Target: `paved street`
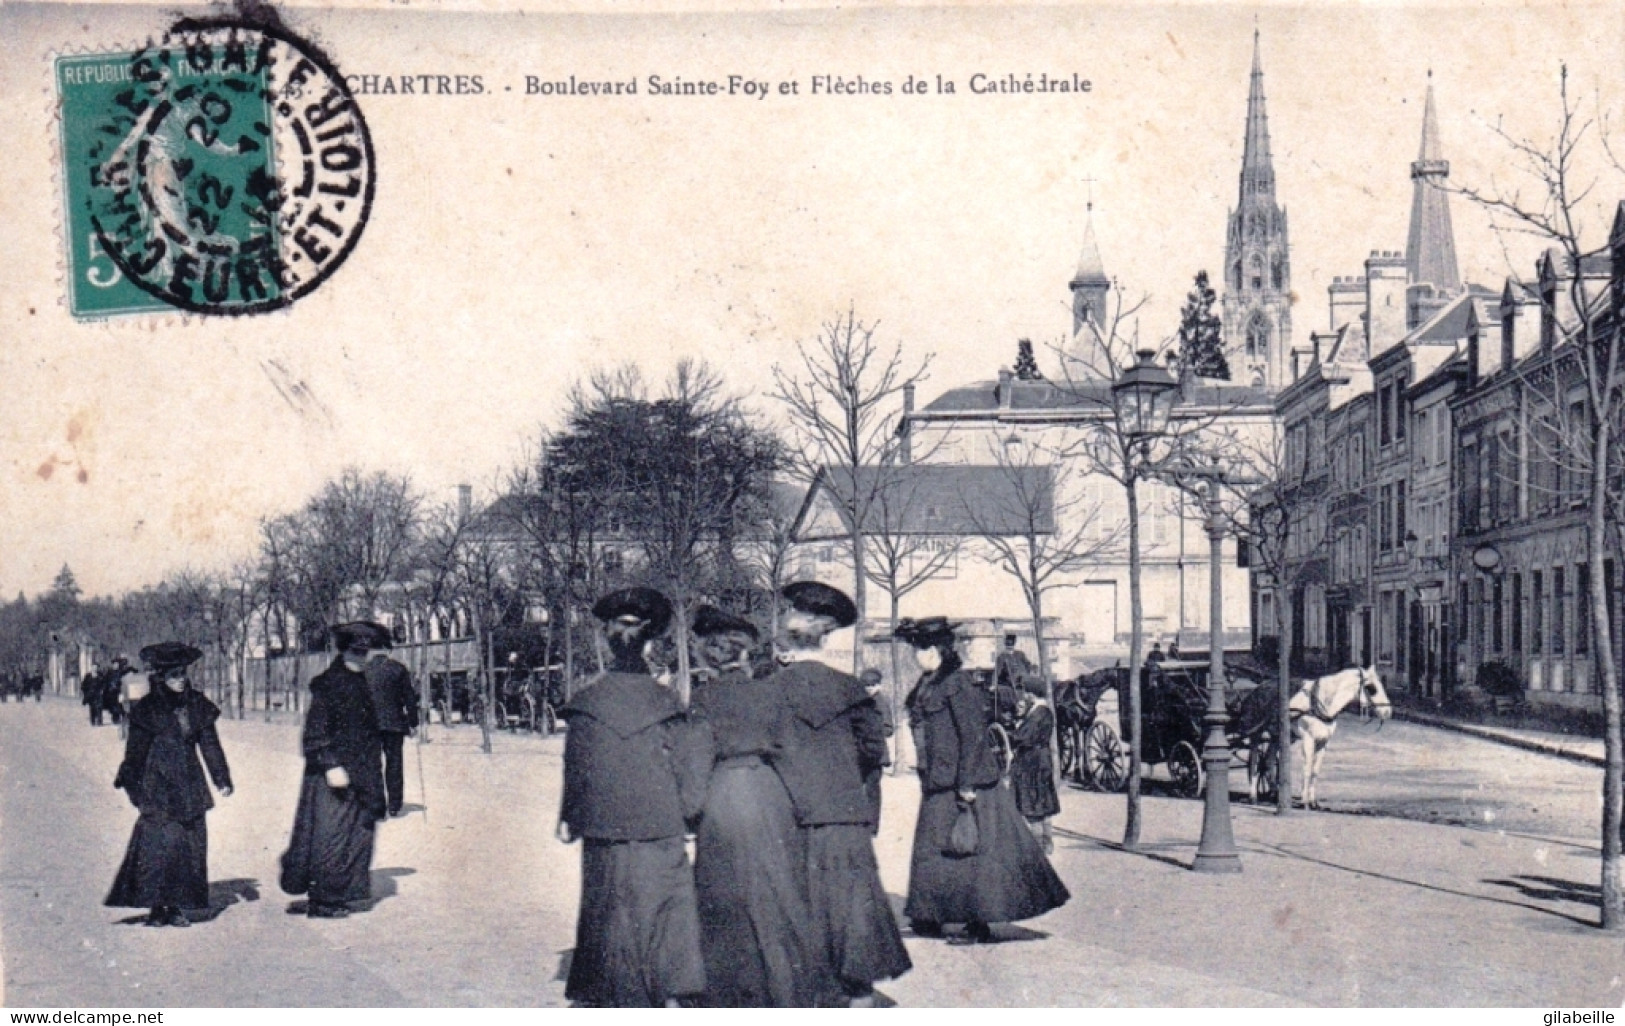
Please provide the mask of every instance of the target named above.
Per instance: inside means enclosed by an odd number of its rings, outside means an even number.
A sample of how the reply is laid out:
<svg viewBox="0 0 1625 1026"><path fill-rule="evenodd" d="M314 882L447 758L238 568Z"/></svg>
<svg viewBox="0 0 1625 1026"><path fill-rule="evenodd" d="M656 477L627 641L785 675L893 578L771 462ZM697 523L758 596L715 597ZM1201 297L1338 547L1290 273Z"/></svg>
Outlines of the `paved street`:
<svg viewBox="0 0 1625 1026"><path fill-rule="evenodd" d="M880 988L899 1005L1620 1005L1624 942L1595 931L1597 769L1414 725L1390 722L1380 733L1352 722L1341 728L1326 762L1321 795L1332 811L1278 818L1241 805L1234 821L1246 868L1241 877L1201 877L1186 870L1199 831L1200 803L1148 797L1142 852L1120 852L1122 798L1067 790L1058 824L1056 866L1075 895L1068 905L1036 921L998 928L1005 944L968 948L909 938L915 971ZM115 729L85 727L78 706L0 704L0 954L4 960L4 1003L13 1006L186 1005L559 1005L573 931L579 854L552 839L563 740L500 736L493 757L479 753L477 730L436 728L421 761L429 808L383 826L375 862L375 910L338 923L287 914L294 902L275 887L276 862L291 819L300 762L293 723L223 722L222 734L239 790L210 815L212 887L220 913L188 930L140 928L136 911L101 907L136 814L110 784L120 753ZM902 903L917 786L905 776L888 780L880 849L886 888ZM419 799L419 769L409 748L408 802Z"/></svg>

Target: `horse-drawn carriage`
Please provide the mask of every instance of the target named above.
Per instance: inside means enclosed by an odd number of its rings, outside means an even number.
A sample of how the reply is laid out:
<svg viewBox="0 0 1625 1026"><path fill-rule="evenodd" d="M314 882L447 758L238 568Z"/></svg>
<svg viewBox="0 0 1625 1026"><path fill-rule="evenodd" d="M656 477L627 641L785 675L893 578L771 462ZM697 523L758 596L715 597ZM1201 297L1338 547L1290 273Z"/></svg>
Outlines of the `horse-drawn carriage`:
<svg viewBox="0 0 1625 1026"><path fill-rule="evenodd" d="M496 669L492 683L494 696L492 724L499 729L532 731L550 735L558 730L557 711L563 700L562 676L557 666L546 669ZM448 674L430 674L430 702L436 718L443 725L482 723L487 700L483 681L477 674L461 671Z"/></svg>
<svg viewBox="0 0 1625 1026"><path fill-rule="evenodd" d="M1079 783L1099 790L1116 791L1126 787L1133 730L1127 699L1128 668L1111 666L1056 687L1057 718L1063 773ZM1209 665L1206 661L1164 661L1145 664L1141 679L1142 763L1166 767L1173 793L1187 798L1202 794L1203 772L1201 754L1204 741ZM1260 678L1240 667L1227 667L1225 687L1228 718L1226 730L1233 757L1243 757L1261 800L1273 800L1274 761L1278 756L1269 690L1259 688ZM1101 700L1110 691L1117 692L1117 723L1098 714Z"/></svg>

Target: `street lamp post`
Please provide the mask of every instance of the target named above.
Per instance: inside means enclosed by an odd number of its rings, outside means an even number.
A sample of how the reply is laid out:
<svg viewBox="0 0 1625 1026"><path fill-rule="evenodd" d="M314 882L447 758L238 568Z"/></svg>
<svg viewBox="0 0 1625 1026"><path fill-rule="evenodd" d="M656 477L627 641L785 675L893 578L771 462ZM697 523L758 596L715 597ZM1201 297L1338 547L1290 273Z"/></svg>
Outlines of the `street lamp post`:
<svg viewBox="0 0 1625 1026"><path fill-rule="evenodd" d="M1147 460L1151 440L1165 433L1178 383L1157 361L1152 350L1138 350L1136 364L1122 371L1111 387L1120 454L1123 460L1122 474L1129 519L1129 582L1131 613L1131 636L1128 691L1131 731L1124 846L1133 849L1139 842L1139 808L1142 740L1140 675L1143 638L1143 615L1136 487L1137 478Z"/></svg>
<svg viewBox="0 0 1625 1026"><path fill-rule="evenodd" d="M1208 687L1208 703L1204 718L1207 731L1203 753L1205 772L1205 797L1201 837L1192 867L1195 871L1213 873L1240 873L1242 868L1233 836L1229 791L1229 770L1231 755L1226 729L1228 718L1225 700L1224 674L1222 592L1222 545L1225 532L1220 501L1221 470L1216 467L1194 472L1205 479L1206 524L1210 545L1210 669Z"/></svg>

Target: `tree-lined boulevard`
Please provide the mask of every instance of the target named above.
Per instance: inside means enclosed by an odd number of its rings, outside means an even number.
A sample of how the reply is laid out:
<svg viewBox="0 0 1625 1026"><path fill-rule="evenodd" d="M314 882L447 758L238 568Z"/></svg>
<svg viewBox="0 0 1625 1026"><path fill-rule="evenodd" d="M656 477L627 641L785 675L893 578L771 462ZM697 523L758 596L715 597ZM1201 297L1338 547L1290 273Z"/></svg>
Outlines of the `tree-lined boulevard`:
<svg viewBox="0 0 1625 1026"><path fill-rule="evenodd" d="M1600 769L1403 722L1383 727L1346 724L1320 792L1328 811L1284 818L1238 803L1234 825L1247 873L1219 878L1187 872L1202 805L1166 797L1149 778L1140 852L1121 852L1122 798L1065 789L1054 865L1075 895L1068 905L1033 922L997 928L1004 944L962 947L907 936L914 972L879 989L899 1006L992 1005L1445 1005L1618 1007L1622 942L1594 927L1598 852L1594 837ZM275 889L276 858L287 839L300 766L294 722L226 721L220 726L238 787L211 815L211 894L220 913L188 930L146 930L129 911L101 907L134 811L110 785L121 751L114 728L87 728L76 704L53 700L0 707L0 1002L12 1006L561 1006L579 882L576 853L553 839L563 739L499 735L492 757L481 755L477 729L431 727L432 743L408 754L407 816L382 825L374 871L375 909L338 923L287 914L296 901ZM912 773L888 779L877 849L886 890L901 902L918 791Z"/></svg>

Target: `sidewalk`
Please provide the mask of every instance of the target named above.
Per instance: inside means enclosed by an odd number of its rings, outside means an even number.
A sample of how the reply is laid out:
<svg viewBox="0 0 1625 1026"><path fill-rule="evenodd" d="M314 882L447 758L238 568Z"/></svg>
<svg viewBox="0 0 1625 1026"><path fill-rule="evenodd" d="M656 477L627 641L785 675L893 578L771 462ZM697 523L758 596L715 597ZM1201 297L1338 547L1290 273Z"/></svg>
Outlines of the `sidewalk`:
<svg viewBox="0 0 1625 1026"><path fill-rule="evenodd" d="M1461 733L1506 745L1600 767L1605 765L1603 739L1553 731L1475 723L1438 712L1395 705L1394 718Z"/></svg>

